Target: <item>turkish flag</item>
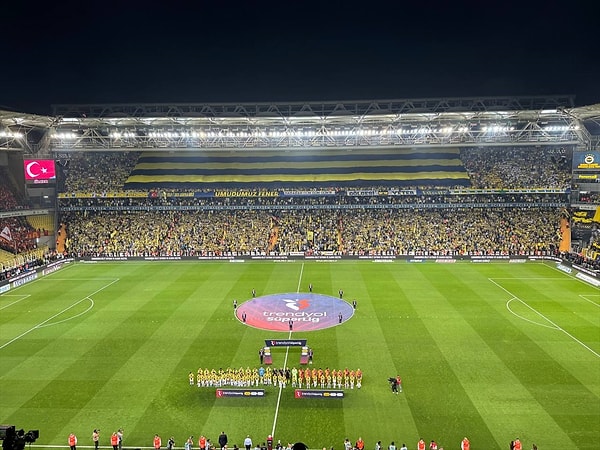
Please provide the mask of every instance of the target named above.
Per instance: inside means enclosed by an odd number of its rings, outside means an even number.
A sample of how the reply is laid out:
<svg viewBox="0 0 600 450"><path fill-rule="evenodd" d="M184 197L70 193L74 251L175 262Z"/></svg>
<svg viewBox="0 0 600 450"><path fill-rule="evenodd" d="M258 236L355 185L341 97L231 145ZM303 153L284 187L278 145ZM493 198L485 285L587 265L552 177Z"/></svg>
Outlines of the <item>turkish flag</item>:
<svg viewBox="0 0 600 450"><path fill-rule="evenodd" d="M47 180L56 178L55 164L54 160L47 160L37 159L35 160L24 160L24 172L26 180Z"/></svg>

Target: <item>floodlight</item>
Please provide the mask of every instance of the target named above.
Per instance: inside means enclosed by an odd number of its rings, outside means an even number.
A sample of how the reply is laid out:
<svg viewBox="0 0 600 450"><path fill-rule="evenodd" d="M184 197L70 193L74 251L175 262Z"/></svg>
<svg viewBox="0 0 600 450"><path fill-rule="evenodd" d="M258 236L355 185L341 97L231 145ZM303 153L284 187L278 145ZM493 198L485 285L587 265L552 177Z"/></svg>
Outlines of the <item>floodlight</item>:
<svg viewBox="0 0 600 450"><path fill-rule="evenodd" d="M1 131L0 132L0 137L10 138L17 139L22 139L24 135L22 133L18 132L14 132L10 130L6 129Z"/></svg>
<svg viewBox="0 0 600 450"><path fill-rule="evenodd" d="M75 139L78 137L76 133L72 132L55 132L50 136L54 139L58 139L69 140Z"/></svg>

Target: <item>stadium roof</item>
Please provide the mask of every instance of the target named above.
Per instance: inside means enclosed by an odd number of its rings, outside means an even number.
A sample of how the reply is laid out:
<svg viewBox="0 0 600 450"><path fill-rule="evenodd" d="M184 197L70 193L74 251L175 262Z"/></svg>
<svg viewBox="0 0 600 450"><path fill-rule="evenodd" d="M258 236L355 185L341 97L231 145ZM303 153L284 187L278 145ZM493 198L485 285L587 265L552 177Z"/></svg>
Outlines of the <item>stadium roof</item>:
<svg viewBox="0 0 600 450"><path fill-rule="evenodd" d="M270 102L256 103L213 103L201 104L187 103L131 104L53 105L54 116L69 117L219 117L319 117L342 116L358 116L388 114L438 114L452 112L456 113L492 111L539 110L558 108L572 108L574 104L574 96L558 96L508 97L466 97L355 101L303 102L277 103Z"/></svg>
<svg viewBox="0 0 600 450"><path fill-rule="evenodd" d="M363 117L383 115L429 115L458 114L467 117L473 114L491 112L502 113L529 112L533 114L555 110L566 112L579 120L597 119L600 115L600 104L578 107L574 107L573 96L563 95L561 96L503 97L464 97L359 101L303 102L275 103L271 102L257 103L207 103L203 104L189 103L127 104L69 104L53 105L53 116L48 116L0 110L0 123L4 126L20 126L46 128L59 125L66 119L77 119L84 123L93 121L87 119L123 119L122 124L141 118L249 118L263 119L289 117L322 118L334 116L358 116Z"/></svg>
<svg viewBox="0 0 600 450"><path fill-rule="evenodd" d="M32 152L58 150L146 150L171 148L222 149L278 149L308 147L312 149L360 146L366 147L428 145L490 145L577 144L584 149L597 148L600 134L600 104L574 108L573 96L557 96L509 97L483 97L388 100L353 102L231 103L194 104L190 103L55 105L52 117L0 110L0 148Z"/></svg>

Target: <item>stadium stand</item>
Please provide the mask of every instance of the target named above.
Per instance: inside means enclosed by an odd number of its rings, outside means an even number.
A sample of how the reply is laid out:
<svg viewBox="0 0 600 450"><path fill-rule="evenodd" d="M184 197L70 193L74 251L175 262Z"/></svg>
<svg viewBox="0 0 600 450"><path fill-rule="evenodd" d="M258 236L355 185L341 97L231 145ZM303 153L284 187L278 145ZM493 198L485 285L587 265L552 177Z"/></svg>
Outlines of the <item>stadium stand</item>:
<svg viewBox="0 0 600 450"><path fill-rule="evenodd" d="M273 254L281 254L333 252L342 255L383 254L398 255L515 255L552 254L558 250L560 240L557 230L559 219L556 208L532 207L510 208L470 208L374 210L278 210L276 218L268 211L257 210L215 211L208 212L188 211L71 212L63 218L69 224L67 246L74 256L131 256L266 255L270 248ZM276 240L272 233L275 225L278 229Z"/></svg>
<svg viewBox="0 0 600 450"><path fill-rule="evenodd" d="M92 152L88 153L73 153L66 162L59 165L61 173L64 178L64 192L87 192L100 193L109 191L122 189L125 182L129 174L133 168L138 158L138 152Z"/></svg>
<svg viewBox="0 0 600 450"><path fill-rule="evenodd" d="M362 188L470 187L482 189L569 188L571 177L571 155L567 152L558 158L551 148L496 147L468 148L412 152L339 152L305 154L295 157L287 153L246 152L210 153L203 154L176 152L161 153L117 152L100 152L74 153L62 169L65 180L63 192L71 194L86 193L102 196L122 190L148 192L154 191L173 192L184 190L203 191L222 189L253 190L260 189L313 189L358 187Z"/></svg>
<svg viewBox="0 0 600 450"><path fill-rule="evenodd" d="M20 209L20 205L16 195L9 181L9 176L6 167L0 167L0 211L9 211L13 210Z"/></svg>
<svg viewBox="0 0 600 450"><path fill-rule="evenodd" d="M468 172L473 187L483 189L494 188L509 189L535 187L564 188L571 187L571 169L572 151L557 155L553 148L509 147L487 147L483 148L469 147L461 150L461 158Z"/></svg>
<svg viewBox="0 0 600 450"><path fill-rule="evenodd" d="M54 217L48 213L43 215L35 215L27 216L27 221L33 229L37 231L38 235L43 235L47 236L54 233Z"/></svg>
<svg viewBox="0 0 600 450"><path fill-rule="evenodd" d="M66 188L59 201L65 250L76 256L125 255L131 256L168 255L288 254L333 252L342 255L385 254L397 255L428 254L468 255L483 254L528 254L557 252L561 244L559 209L568 205L569 159L557 159L552 150L514 147L470 148L409 151L313 152L297 156L287 153L262 152L194 153L172 152L108 154L91 153L71 159L64 184ZM111 180L100 186L98 178Z"/></svg>
<svg viewBox="0 0 600 450"><path fill-rule="evenodd" d="M4 250L0 250L0 281L7 280L33 268L47 263L59 257L56 253L45 246L42 247L22 252L16 255L10 252Z"/></svg>

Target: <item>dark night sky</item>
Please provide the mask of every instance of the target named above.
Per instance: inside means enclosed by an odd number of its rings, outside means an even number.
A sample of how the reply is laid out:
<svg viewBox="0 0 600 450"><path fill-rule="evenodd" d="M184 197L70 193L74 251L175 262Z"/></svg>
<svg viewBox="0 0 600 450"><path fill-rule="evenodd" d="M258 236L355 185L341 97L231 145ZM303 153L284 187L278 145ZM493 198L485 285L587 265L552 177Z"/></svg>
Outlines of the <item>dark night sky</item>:
<svg viewBox="0 0 600 450"><path fill-rule="evenodd" d="M234 102L360 100L466 96L575 94L577 105L600 103L600 40L593 0L503 1L417 1L409 2L280 0L275 2L217 0L186 2L176 0L157 2L127 0L98 2L90 1L45 2L37 8L35 2L9 2L0 13L4 58L0 72L0 109L47 114L54 103L95 103Z"/></svg>

